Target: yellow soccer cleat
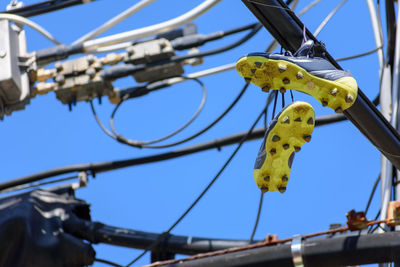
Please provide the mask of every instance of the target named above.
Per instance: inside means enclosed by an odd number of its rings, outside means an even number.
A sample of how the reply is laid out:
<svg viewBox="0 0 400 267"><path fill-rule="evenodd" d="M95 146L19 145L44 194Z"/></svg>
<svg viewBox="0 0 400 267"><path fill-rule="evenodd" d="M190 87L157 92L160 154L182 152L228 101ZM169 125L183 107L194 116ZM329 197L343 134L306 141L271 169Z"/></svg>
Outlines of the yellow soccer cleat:
<svg viewBox="0 0 400 267"><path fill-rule="evenodd" d="M271 122L267 130L262 144L258 153L253 172L255 181L257 185L264 193L268 191L277 191L285 193L290 174L292 163L296 152L300 151L301 147L305 142L309 142L315 125L315 118L314 111L311 105L306 102L298 101L285 107Z"/></svg>
<svg viewBox="0 0 400 267"><path fill-rule="evenodd" d="M311 49L313 44L308 42L293 56L264 53L251 53L239 59L236 65L236 69L241 76L245 78L246 82L250 82L262 88L267 93L270 89L284 92L288 89L293 89L311 95L323 105L332 108L335 112L340 113L352 106L356 100L358 89L357 83L350 73L345 71L336 69L329 61L324 58L316 57L309 57L307 51Z"/></svg>

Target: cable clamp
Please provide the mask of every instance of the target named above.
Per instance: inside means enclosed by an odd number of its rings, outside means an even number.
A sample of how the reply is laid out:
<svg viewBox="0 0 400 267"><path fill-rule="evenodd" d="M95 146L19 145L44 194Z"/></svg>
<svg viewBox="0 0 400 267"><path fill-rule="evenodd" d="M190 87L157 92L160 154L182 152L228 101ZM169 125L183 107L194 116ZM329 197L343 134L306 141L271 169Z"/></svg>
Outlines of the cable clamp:
<svg viewBox="0 0 400 267"><path fill-rule="evenodd" d="M293 263L295 267L304 267L302 255L302 236L300 235L296 235L292 237L291 246L291 251L292 255Z"/></svg>
<svg viewBox="0 0 400 267"><path fill-rule="evenodd" d="M80 180L76 183L74 183L73 182L72 187L74 190L84 187L86 187L88 184L88 173L86 171L82 171L78 173L78 180Z"/></svg>

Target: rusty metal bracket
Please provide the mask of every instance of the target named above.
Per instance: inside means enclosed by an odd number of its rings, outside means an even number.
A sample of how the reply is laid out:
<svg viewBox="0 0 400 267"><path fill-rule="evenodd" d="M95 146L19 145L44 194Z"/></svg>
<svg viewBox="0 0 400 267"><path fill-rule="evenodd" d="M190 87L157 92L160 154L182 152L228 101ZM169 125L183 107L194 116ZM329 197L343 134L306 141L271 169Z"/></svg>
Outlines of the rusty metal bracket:
<svg viewBox="0 0 400 267"><path fill-rule="evenodd" d="M368 226L368 221L366 218L365 212L356 212L355 210L351 210L346 214L347 220L348 218L347 224L349 228L350 232L351 231L366 229Z"/></svg>

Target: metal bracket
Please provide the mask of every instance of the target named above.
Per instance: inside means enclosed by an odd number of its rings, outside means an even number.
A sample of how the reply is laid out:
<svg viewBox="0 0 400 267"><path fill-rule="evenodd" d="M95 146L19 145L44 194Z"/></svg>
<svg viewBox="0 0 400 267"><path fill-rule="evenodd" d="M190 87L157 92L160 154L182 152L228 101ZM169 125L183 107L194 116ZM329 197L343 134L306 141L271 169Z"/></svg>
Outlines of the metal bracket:
<svg viewBox="0 0 400 267"><path fill-rule="evenodd" d="M304 267L302 255L302 236L300 235L296 235L292 237L291 248L293 263L295 267Z"/></svg>

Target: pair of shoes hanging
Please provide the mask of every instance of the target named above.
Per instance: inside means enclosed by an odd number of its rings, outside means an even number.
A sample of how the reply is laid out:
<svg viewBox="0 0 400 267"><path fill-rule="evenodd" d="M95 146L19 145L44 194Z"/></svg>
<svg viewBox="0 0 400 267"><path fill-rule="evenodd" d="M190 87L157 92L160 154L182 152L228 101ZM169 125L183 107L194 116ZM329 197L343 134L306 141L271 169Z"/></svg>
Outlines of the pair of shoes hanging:
<svg viewBox="0 0 400 267"><path fill-rule="evenodd" d="M326 59L322 57L315 57L313 53L314 42L310 40L303 44L295 54L251 53L239 59L236 65L236 69L245 80L262 88L262 91L279 90L282 94L288 90L294 90L311 95L324 106L331 107L336 113L341 113L353 105L357 97L358 86L356 81L348 71L338 70ZM296 101L283 108L270 123L267 129L257 157L253 172L257 186L264 192L275 191L285 192L289 178L294 155L298 152L303 144L310 141L315 123L314 111L311 105L305 102Z"/></svg>

